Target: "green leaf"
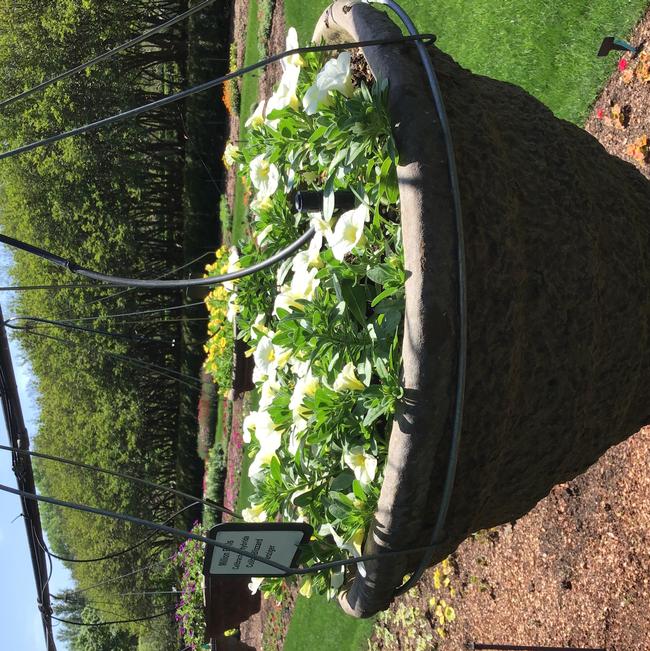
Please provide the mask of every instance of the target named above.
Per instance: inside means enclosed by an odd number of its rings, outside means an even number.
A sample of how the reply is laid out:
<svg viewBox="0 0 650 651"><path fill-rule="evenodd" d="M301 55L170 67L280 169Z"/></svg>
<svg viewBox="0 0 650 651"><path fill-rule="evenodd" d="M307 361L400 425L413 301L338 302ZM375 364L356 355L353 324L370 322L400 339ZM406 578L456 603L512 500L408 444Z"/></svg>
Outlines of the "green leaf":
<svg viewBox="0 0 650 651"><path fill-rule="evenodd" d="M270 465L270 469L271 475L275 481L279 484L283 484L282 477L282 471L280 463L278 457L274 455L271 460Z"/></svg>
<svg viewBox="0 0 650 651"><path fill-rule="evenodd" d="M330 491L345 491L349 490L353 480L354 476L352 472L346 470L333 479L330 486Z"/></svg>
<svg viewBox="0 0 650 651"><path fill-rule="evenodd" d="M364 501L366 500L366 496L361 483L356 479L352 483L353 493L358 500Z"/></svg>
<svg viewBox="0 0 650 651"><path fill-rule="evenodd" d="M353 286L351 281L345 281L341 283L342 295L348 309L357 322L365 328L366 322L366 294L365 287L361 285Z"/></svg>
<svg viewBox="0 0 650 651"><path fill-rule="evenodd" d="M388 264L382 263L369 268L366 275L369 279L378 284L383 285L389 280L395 276L395 270Z"/></svg>

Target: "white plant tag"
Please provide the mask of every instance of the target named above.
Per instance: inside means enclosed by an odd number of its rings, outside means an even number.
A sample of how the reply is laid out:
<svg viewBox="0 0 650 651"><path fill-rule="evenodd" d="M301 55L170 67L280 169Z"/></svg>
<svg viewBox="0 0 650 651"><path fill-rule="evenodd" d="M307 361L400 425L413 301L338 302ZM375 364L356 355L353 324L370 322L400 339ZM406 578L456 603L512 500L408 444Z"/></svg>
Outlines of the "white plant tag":
<svg viewBox="0 0 650 651"><path fill-rule="evenodd" d="M307 543L314 531L309 525L302 523L270 523L225 523L218 525L211 530L209 537L221 543L289 567L296 567L299 554L299 546ZM234 551L223 550L218 547L209 546L206 550L204 573L213 575L264 576L282 576L287 574L279 569Z"/></svg>

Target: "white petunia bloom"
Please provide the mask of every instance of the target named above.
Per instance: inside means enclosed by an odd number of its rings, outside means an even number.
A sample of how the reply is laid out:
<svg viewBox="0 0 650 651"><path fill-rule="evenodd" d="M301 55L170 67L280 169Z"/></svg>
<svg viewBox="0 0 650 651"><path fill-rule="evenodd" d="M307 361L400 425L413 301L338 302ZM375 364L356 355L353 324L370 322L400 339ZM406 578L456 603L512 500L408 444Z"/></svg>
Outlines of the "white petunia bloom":
<svg viewBox="0 0 650 651"><path fill-rule="evenodd" d="M358 378L356 374L356 368L352 362L348 362L344 367L335 380L333 386L334 391L339 392L346 390L359 391L363 390L367 387Z"/></svg>
<svg viewBox="0 0 650 651"><path fill-rule="evenodd" d="M354 90L351 73L349 53L342 53L335 59L330 59L317 75L315 82L307 91L303 99L303 107L307 115L314 115L318 110L319 106L328 106L332 103L331 91L339 91L347 97L351 96Z"/></svg>
<svg viewBox="0 0 650 651"><path fill-rule="evenodd" d="M256 107L254 111L245 123L245 128L255 128L260 126L264 124L265 118L265 108L266 100L262 100Z"/></svg>
<svg viewBox="0 0 650 651"><path fill-rule="evenodd" d="M342 261L347 253L351 252L354 248L363 246L365 242L364 227L369 215L368 207L364 204L360 204L357 208L346 212L341 215L337 221L330 243L334 256L337 260Z"/></svg>
<svg viewBox="0 0 650 651"><path fill-rule="evenodd" d="M322 89L329 91L337 91L350 98L354 91L351 72L351 57L349 52L343 52L335 59L330 59L323 67L317 76L317 81Z"/></svg>
<svg viewBox="0 0 650 651"><path fill-rule="evenodd" d="M318 81L317 81L309 87L303 98L303 107L307 115L313 115L318 112L319 107L328 107L332 102L332 98L331 98L328 90L319 86Z"/></svg>
<svg viewBox="0 0 650 651"><path fill-rule="evenodd" d="M271 461L274 455L274 451L269 449L261 448L253 459L248 471L248 476L252 478L262 473L264 469L263 466L268 465Z"/></svg>
<svg viewBox="0 0 650 651"><path fill-rule="evenodd" d="M299 44L297 32L294 27L289 27L287 34L285 47L285 51L291 50L299 48ZM286 66L296 66L300 67L304 66L304 61L300 54L294 54L282 59L282 64L283 68Z"/></svg>
<svg viewBox="0 0 650 651"><path fill-rule="evenodd" d="M253 379L256 383L267 377L274 376L277 366L275 349L271 340L273 334L269 332L268 335L262 336L259 340L255 348L253 355L255 363L254 375Z"/></svg>
<svg viewBox="0 0 650 651"><path fill-rule="evenodd" d="M228 261L227 273L231 273L239 270L241 267L239 260L239 255L237 250L235 246L231 246ZM229 292L232 292L234 289L234 281L227 281L223 283L223 287Z"/></svg>
<svg viewBox="0 0 650 651"><path fill-rule="evenodd" d="M273 163L271 163L261 154L252 160L250 164L250 169L251 181L253 185L259 192L260 198L264 197L268 197L275 193L278 187L280 177L278 169Z"/></svg>
<svg viewBox="0 0 650 651"><path fill-rule="evenodd" d="M251 411L244 419L242 426L243 432L242 437L243 443L249 444L251 441L254 434L258 412L256 411Z"/></svg>
<svg viewBox="0 0 650 651"><path fill-rule="evenodd" d="M362 484L367 484L373 481L376 473L377 463L377 459L371 454L366 452L362 446L355 446L345 453L343 457L345 463L354 473L356 479Z"/></svg>
<svg viewBox="0 0 650 651"><path fill-rule="evenodd" d="M292 357L289 361L290 367L293 374L299 379L305 376L309 372L310 368L310 360L301 360L296 357Z"/></svg>
<svg viewBox="0 0 650 651"><path fill-rule="evenodd" d="M269 99L266 106L266 115L270 114L274 110L278 110L290 107L295 110L298 110L300 103L296 94L298 81L301 70L299 66L291 65L286 65L278 87ZM277 127L277 120L268 120L268 124L273 128Z"/></svg>
<svg viewBox="0 0 650 651"><path fill-rule="evenodd" d="M258 591L261 585L264 580L264 577L252 577L250 583L249 581L248 587L252 595L255 595Z"/></svg>
<svg viewBox="0 0 650 651"><path fill-rule="evenodd" d="M257 215L260 212L269 210L272 208L273 204L270 196L264 196L260 195L255 197L252 201L250 205L250 210Z"/></svg>
<svg viewBox="0 0 650 651"><path fill-rule="evenodd" d="M361 556L361 546L366 533L360 528L347 543L344 543L342 537L339 535L331 524L325 523L320 528L318 532L321 536L331 535L333 538L336 545L341 549L346 551L354 557ZM365 577L366 573L363 563L358 563L357 567L360 574Z"/></svg>
<svg viewBox="0 0 650 651"><path fill-rule="evenodd" d="M242 516L245 522L265 522L267 519L267 514L262 504L253 504L250 508L246 508L242 510Z"/></svg>
<svg viewBox="0 0 650 651"><path fill-rule="evenodd" d="M318 271L317 269L313 269L309 270L305 269L299 273L295 273L291 282L289 294L295 300L301 299L311 301L314 297L315 292L320 283L320 279L316 278Z"/></svg>
<svg viewBox="0 0 650 651"><path fill-rule="evenodd" d="M290 291L288 286L284 286L282 291L277 294L274 302L273 313L274 316L278 316L278 309L283 309L290 312L294 310L302 310L303 306L294 298Z"/></svg>
<svg viewBox="0 0 650 651"><path fill-rule="evenodd" d="M228 304L226 318L230 323L234 323L237 314L240 310L240 306L237 302L237 295L235 292L231 292L228 299Z"/></svg>
<svg viewBox="0 0 650 651"><path fill-rule="evenodd" d="M260 394L259 409L266 409L271 405L280 388L280 384L274 378L270 378L262 383L260 390Z"/></svg>
<svg viewBox="0 0 650 651"><path fill-rule="evenodd" d="M223 156L223 160L226 166L226 167L230 168L239 159L240 153L239 147L231 142L228 142L226 145Z"/></svg>
<svg viewBox="0 0 650 651"><path fill-rule="evenodd" d="M315 396L316 392L320 385L320 380L309 371L305 376L297 380L290 400L289 407L295 418L304 418L307 414L306 410L303 404L305 398Z"/></svg>

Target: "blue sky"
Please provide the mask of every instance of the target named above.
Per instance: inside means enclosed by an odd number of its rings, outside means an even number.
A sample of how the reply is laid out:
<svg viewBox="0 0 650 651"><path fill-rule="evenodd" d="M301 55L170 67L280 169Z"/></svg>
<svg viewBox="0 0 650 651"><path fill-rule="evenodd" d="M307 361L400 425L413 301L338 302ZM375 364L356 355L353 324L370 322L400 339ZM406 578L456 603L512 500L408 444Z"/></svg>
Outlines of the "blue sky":
<svg viewBox="0 0 650 651"><path fill-rule="evenodd" d="M3 588L0 592L0 648L15 651L41 651L46 649L40 614L37 608L37 595L24 522L21 516L11 523L21 512L19 497L0 491L0 573ZM29 384L31 375L23 353L9 330L10 347L26 426L31 438L36 433L37 414L35 389ZM52 577L49 586L51 592L56 593L71 585L70 574L62 564L55 560ZM0 483L14 487L16 483L11 466L11 454L0 450ZM8 269L11 259L6 246L0 244L0 284L11 285ZM6 319L10 314L10 303L14 294L0 291L0 302ZM0 440L4 445L9 443L3 417L0 421ZM57 648L65 651L67 646L57 641Z"/></svg>

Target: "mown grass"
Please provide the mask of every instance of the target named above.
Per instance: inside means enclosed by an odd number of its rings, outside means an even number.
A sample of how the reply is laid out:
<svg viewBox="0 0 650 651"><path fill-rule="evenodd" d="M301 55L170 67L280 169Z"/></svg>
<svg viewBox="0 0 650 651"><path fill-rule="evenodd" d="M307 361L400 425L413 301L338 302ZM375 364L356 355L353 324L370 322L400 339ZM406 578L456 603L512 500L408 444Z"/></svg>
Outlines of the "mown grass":
<svg viewBox="0 0 650 651"><path fill-rule="evenodd" d="M284 645L284 651L301 651L312 648L316 648L320 651L358 651L366 646L366 641L372 633L374 619L357 620L345 615L336 601L329 601L324 597L314 595L309 599L298 597Z"/></svg>
<svg viewBox="0 0 650 651"><path fill-rule="evenodd" d="M437 46L452 56L461 65L477 73L519 85L545 103L559 117L582 125L606 78L614 69L615 55L597 59L596 53L604 35L625 36L648 6L648 0L570 0L550 2L530 2L526 0L475 0L468 2L457 0L400 0L420 31L431 31L438 36ZM286 24L297 28L301 43L309 40L318 17L328 4L328 0L285 0Z"/></svg>

